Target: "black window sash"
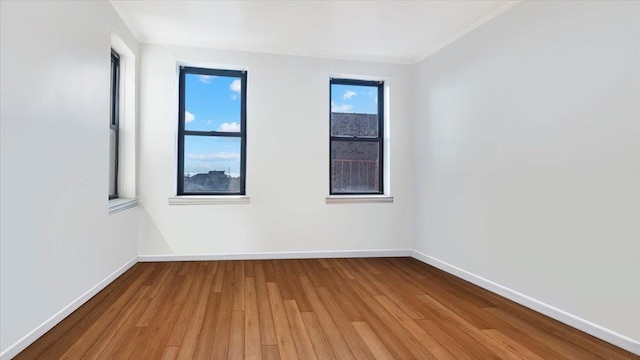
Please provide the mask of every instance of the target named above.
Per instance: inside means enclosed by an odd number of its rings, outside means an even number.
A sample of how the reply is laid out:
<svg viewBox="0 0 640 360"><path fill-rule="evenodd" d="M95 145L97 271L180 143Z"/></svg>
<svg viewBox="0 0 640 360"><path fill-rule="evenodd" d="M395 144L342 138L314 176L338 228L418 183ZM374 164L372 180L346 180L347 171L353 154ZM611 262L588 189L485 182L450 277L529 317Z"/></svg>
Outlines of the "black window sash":
<svg viewBox="0 0 640 360"><path fill-rule="evenodd" d="M331 120L331 107L332 85L351 85L373 87L377 87L378 103L378 137L372 137L342 136L336 136L330 135L329 172L329 177L330 195L361 195L384 194L384 173L383 175L384 164L384 82L380 81L357 80L351 79L330 79L330 92L329 111ZM332 163L331 159L333 147L333 141L356 142L377 142L379 149L378 178L378 191L370 192L334 192L333 189ZM329 131L331 135L331 127Z"/></svg>
<svg viewBox="0 0 640 360"><path fill-rule="evenodd" d="M119 89L120 81L120 57L112 48L111 53L111 101L110 108L111 112L110 121L110 129L115 132L114 152L115 162L114 166L115 166L113 177L114 187L114 193L109 193L109 200L118 198L118 177L119 155L119 98L120 93Z"/></svg>
<svg viewBox="0 0 640 360"><path fill-rule="evenodd" d="M225 70L190 67L180 67L179 74L179 118L178 141L178 168L177 195L245 195L246 175L246 89L247 71ZM223 137L231 137L240 138L241 143L240 176L240 191L232 193L228 192L194 192L192 193L184 191L184 150L185 136L194 136ZM185 85L186 74L206 75L227 77L240 78L241 82L241 117L240 122L241 132L200 131L186 130L185 127Z"/></svg>

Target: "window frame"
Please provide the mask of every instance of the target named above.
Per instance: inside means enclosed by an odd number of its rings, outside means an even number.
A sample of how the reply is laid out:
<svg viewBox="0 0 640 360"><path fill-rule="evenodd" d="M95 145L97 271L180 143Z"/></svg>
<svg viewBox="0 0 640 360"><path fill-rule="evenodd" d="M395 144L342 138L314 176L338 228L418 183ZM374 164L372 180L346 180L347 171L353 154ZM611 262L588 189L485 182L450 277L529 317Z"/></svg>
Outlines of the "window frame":
<svg viewBox="0 0 640 360"><path fill-rule="evenodd" d="M110 95L110 120L109 125L111 130L115 131L115 149L109 149L111 156L111 151L114 151L115 165L114 174L109 173L109 177L113 176L114 188L114 193L109 192L109 200L117 199L119 198L118 189L118 178L119 156L119 145L120 105L120 72L121 68L120 59L120 55L113 49L111 49L111 65L110 84L111 88Z"/></svg>
<svg viewBox="0 0 640 360"><path fill-rule="evenodd" d="M179 91L178 108L179 112L178 143L177 196L246 196L246 104L247 74L247 70L233 70L206 68L186 66L179 66ZM184 148L186 136L225 137L239 138L241 143L240 146L240 188L238 192L184 192ZM200 131L185 129L185 85L185 79L187 74L203 75L227 77L240 78L241 82L240 101L241 101L240 124L240 132Z"/></svg>
<svg viewBox="0 0 640 360"><path fill-rule="evenodd" d="M342 78L331 78L329 88L329 194L332 196L371 195L384 195L384 100L384 81L380 80L365 80ZM344 136L333 136L331 130L331 109L332 89L333 85L348 85L377 87L378 105L378 135L376 138L370 137ZM332 162L333 144L334 141L357 142L377 142L379 151L378 176L378 191L368 192L333 192L333 185Z"/></svg>

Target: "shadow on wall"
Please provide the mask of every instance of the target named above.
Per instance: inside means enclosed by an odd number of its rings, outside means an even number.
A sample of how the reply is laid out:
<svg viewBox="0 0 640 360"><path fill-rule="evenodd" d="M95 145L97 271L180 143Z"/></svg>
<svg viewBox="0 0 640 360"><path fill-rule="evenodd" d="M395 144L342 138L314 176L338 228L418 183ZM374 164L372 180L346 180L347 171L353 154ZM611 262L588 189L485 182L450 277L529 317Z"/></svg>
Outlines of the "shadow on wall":
<svg viewBox="0 0 640 360"><path fill-rule="evenodd" d="M153 219L142 204L137 205L138 213L138 254L146 255L163 254L173 254L174 250L171 248Z"/></svg>

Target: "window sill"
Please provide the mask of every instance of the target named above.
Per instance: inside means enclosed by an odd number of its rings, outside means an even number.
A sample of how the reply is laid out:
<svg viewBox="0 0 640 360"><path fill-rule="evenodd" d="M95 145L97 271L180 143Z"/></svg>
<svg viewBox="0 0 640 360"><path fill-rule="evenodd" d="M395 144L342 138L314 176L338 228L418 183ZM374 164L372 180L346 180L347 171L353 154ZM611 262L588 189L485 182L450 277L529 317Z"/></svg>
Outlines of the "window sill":
<svg viewBox="0 0 640 360"><path fill-rule="evenodd" d="M242 195L239 196L178 196L170 197L168 201L169 205L210 205L233 204L250 204L250 197Z"/></svg>
<svg viewBox="0 0 640 360"><path fill-rule="evenodd" d="M337 204L360 203L393 203L394 198L392 196L384 195L331 195L326 197L326 204Z"/></svg>
<svg viewBox="0 0 640 360"><path fill-rule="evenodd" d="M139 200L135 198L117 198L109 201L109 215L111 215L137 206Z"/></svg>

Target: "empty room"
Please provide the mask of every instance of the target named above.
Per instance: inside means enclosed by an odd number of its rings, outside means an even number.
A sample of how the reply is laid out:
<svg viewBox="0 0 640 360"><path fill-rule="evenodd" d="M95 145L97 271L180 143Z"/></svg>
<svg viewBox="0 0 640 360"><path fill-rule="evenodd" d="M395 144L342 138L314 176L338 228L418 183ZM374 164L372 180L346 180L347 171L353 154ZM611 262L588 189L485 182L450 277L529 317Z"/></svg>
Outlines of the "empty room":
<svg viewBox="0 0 640 360"><path fill-rule="evenodd" d="M0 0L0 236L0 359L580 359L640 359L640 1L429 0L421 1L138 1L134 0L40 1Z"/></svg>

